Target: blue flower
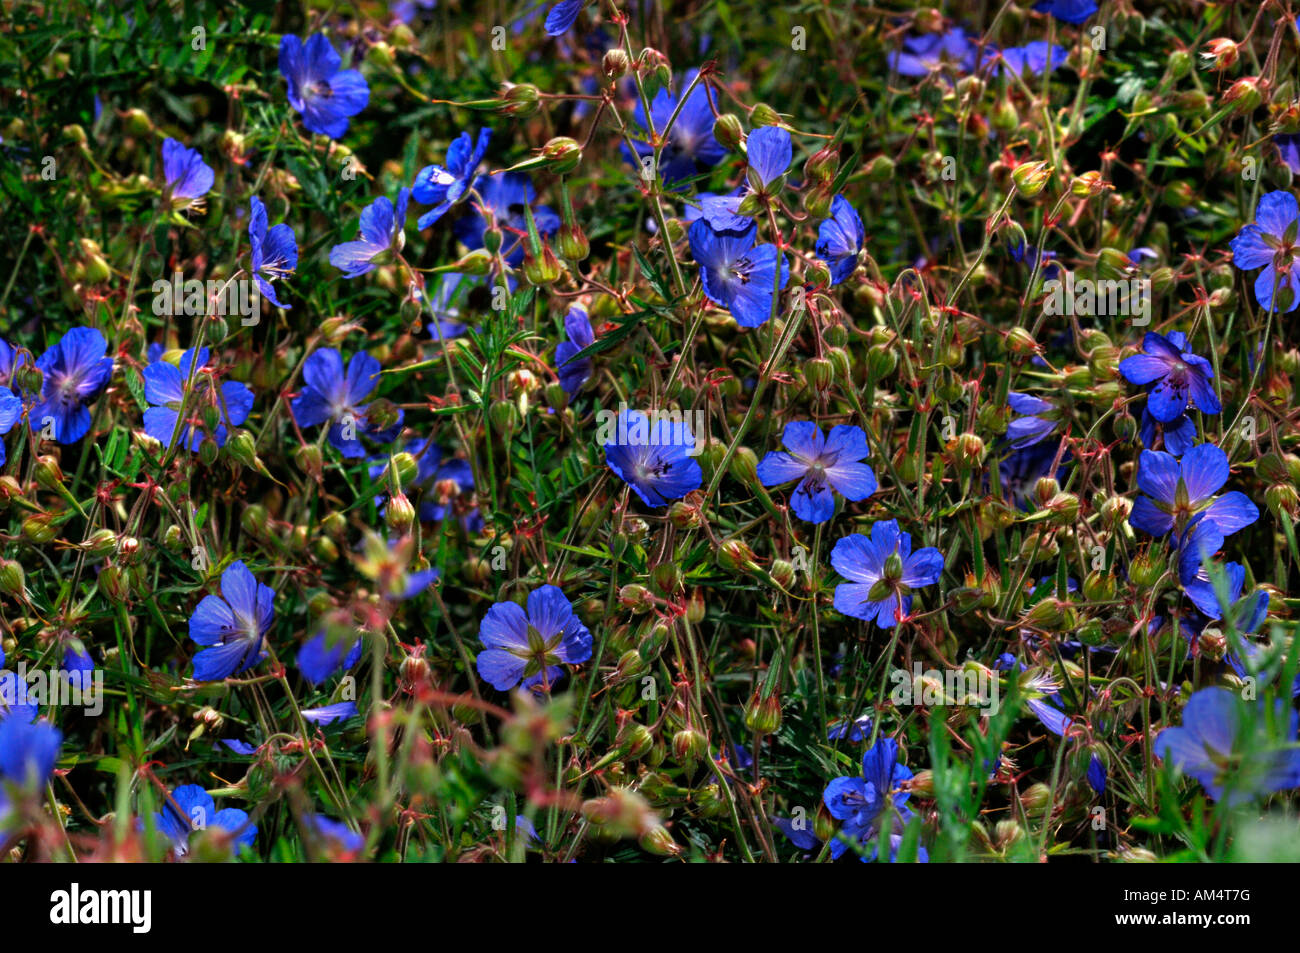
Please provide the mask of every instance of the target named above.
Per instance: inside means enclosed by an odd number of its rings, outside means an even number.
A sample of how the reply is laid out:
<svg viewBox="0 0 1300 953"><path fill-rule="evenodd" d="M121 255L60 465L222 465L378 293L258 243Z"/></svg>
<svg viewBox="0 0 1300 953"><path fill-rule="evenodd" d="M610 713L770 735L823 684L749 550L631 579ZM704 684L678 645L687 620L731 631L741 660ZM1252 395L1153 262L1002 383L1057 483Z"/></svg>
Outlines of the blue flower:
<svg viewBox="0 0 1300 953"><path fill-rule="evenodd" d="M1151 413L1148 407L1144 407L1140 421L1139 434L1142 444L1148 448L1152 448L1159 432L1163 439L1163 450L1179 458L1195 445L1198 439L1198 432L1194 421L1190 415L1184 414L1166 422L1158 421Z"/></svg>
<svg viewBox="0 0 1300 953"><path fill-rule="evenodd" d="M1135 501L1129 520L1132 527L1155 537L1162 537L1177 525L1181 532L1191 526L1193 516L1213 520L1224 535L1230 535L1258 519L1258 509L1244 494L1234 491L1216 499L1214 495L1227 481L1230 467L1225 453L1214 444L1201 444L1188 451L1180 460L1165 452L1144 450L1140 455L1137 482L1144 495Z"/></svg>
<svg viewBox="0 0 1300 953"><path fill-rule="evenodd" d="M694 437L685 422L676 422L667 417L658 417L653 421L640 411L625 409L619 413L614 441L604 444L606 461L610 468L632 488L646 505L653 507L665 506L669 500L678 499L699 488L702 482L702 469L689 452L694 445Z"/></svg>
<svg viewBox="0 0 1300 953"><path fill-rule="evenodd" d="M32 721L19 717L10 717L0 720L0 778L16 786L34 791L45 785L52 775L61 748L62 736L60 731L45 720ZM0 811L5 797L0 789Z"/></svg>
<svg viewBox="0 0 1300 953"><path fill-rule="evenodd" d="M914 815L905 805L910 795L903 784L912 778L912 771L898 761L899 746L893 738L880 738L863 756L861 777L836 778L824 790L823 801L830 815L841 822L838 836L831 841L830 850L833 859L838 859L848 850L850 840L863 848L872 847L872 853L862 861L874 860L879 852L875 843L885 823L890 825L891 860L895 858L902 835L893 833L895 822L905 825ZM918 853L918 860L928 859L923 847Z"/></svg>
<svg viewBox="0 0 1300 953"><path fill-rule="evenodd" d="M436 340L447 340L464 334L468 327L461 319L466 297L474 285L481 283L480 277L451 272L439 275L429 299L429 309L433 320L429 326L429 334Z"/></svg>
<svg viewBox="0 0 1300 953"><path fill-rule="evenodd" d="M164 181L164 201L174 210L192 209L200 212L204 205L204 198L213 186L215 179L213 170L205 164L197 150L188 148L175 139L166 138L162 146Z"/></svg>
<svg viewBox="0 0 1300 953"><path fill-rule="evenodd" d="M309 427L329 422L328 441L346 458L360 458L366 454L359 440L362 433L382 444L391 441L401 429L403 414L399 411L397 423L381 431L375 430L366 415L368 404L362 403L379 383L382 368L377 359L365 352L356 352L348 363L346 373L340 353L332 348L321 348L310 355L304 363L302 372L305 385L299 396L292 401L292 411L299 426Z"/></svg>
<svg viewBox="0 0 1300 953"><path fill-rule="evenodd" d="M789 168L793 158L791 136L787 130L779 126L763 126L751 132L747 138L748 179L755 192L766 193L770 185L784 175Z"/></svg>
<svg viewBox="0 0 1300 953"><path fill-rule="evenodd" d="M332 638L329 632L322 630L304 643L299 650L296 661L299 669L307 680L314 685L320 684L339 671L352 668L360 659L363 641L357 636L351 641L345 637Z"/></svg>
<svg viewBox="0 0 1300 953"><path fill-rule="evenodd" d="M1221 619L1225 608L1240 633L1252 633L1263 621L1269 602L1268 592L1259 590L1243 600L1241 596L1245 580L1245 568L1233 561L1220 567L1225 577L1227 602L1222 604L1207 568L1211 556L1223 546L1226 535L1212 519L1200 518L1186 531L1179 547L1178 565L1179 581L1188 597L1205 616L1213 620Z"/></svg>
<svg viewBox="0 0 1300 953"><path fill-rule="evenodd" d="M312 837L321 842L332 852L343 854L355 854L363 849L366 839L360 834L351 830L345 823L317 815L311 815L304 820L304 826Z"/></svg>
<svg viewBox="0 0 1300 953"><path fill-rule="evenodd" d="M1023 510L1030 507L1029 494L1038 480L1044 476L1054 475L1058 481L1063 481L1067 470L1064 465L1069 459L1068 452L1062 459L1062 464L1053 472L1053 463L1056 457L1057 445L1039 442L1009 453L999 464L999 479L1004 498Z"/></svg>
<svg viewBox="0 0 1300 953"><path fill-rule="evenodd" d="M234 808L217 810L213 798L200 786L191 784L177 787L164 804L162 811L154 814L155 829L172 841L176 855L183 855L188 852L191 833L214 829L222 831L232 839L236 850L243 846L252 847L256 842L257 829L245 811Z"/></svg>
<svg viewBox="0 0 1300 953"><path fill-rule="evenodd" d="M416 175L411 192L417 202L435 207L420 217L416 226L422 230L431 226L450 210L466 193L491 140L492 130L485 127L479 131L476 141L472 141L468 132L462 132L448 148L446 166L432 165L426 166Z"/></svg>
<svg viewBox="0 0 1300 953"><path fill-rule="evenodd" d="M22 400L14 394L7 388L0 388L0 437L8 433L21 418L24 409ZM0 439L0 466L6 462L6 452L4 442Z"/></svg>
<svg viewBox="0 0 1300 953"><path fill-rule="evenodd" d="M548 689L563 673L562 664L581 664L592 657L592 641L590 633L575 615L569 602L560 589L551 585L545 585L529 593L526 611L514 602L495 602L481 622L479 638L487 648L477 656L476 664L479 675L499 691L507 691L522 683L525 689L540 685Z"/></svg>
<svg viewBox="0 0 1300 953"><path fill-rule="evenodd" d="M692 255L701 268L701 277L705 293L709 298L728 310L742 327L759 327L772 316L775 292L785 287L789 277L789 264L774 244L768 243L755 247L756 227L752 226L743 231L715 231L702 217L690 226L688 234ZM781 273L777 281L778 260Z"/></svg>
<svg viewBox="0 0 1300 953"><path fill-rule="evenodd" d="M39 711L37 703L31 696L27 681L16 672L0 669L0 722L14 719L30 723L37 718Z"/></svg>
<svg viewBox="0 0 1300 953"><path fill-rule="evenodd" d="M657 172L668 187L680 186L699 171L700 166L711 167L722 161L728 152L716 139L713 132L715 117L706 83L698 83L681 108L664 144ZM662 135L678 106L678 97L665 88L658 91L651 103L650 115L655 133ZM623 153L636 165L656 151L648 141L637 140L632 143L636 156L631 155L625 144ZM637 125L648 134L645 112L639 99L634 110ZM698 71L691 69L682 80L688 88L694 81Z"/></svg>
<svg viewBox="0 0 1300 953"><path fill-rule="evenodd" d="M827 734L828 740L839 740L846 737L852 742L861 742L867 740L871 735L873 728L873 721L870 715L864 714L855 719L839 721L829 726Z"/></svg>
<svg viewBox="0 0 1300 953"><path fill-rule="evenodd" d="M1005 435L1011 448L1018 450L1034 445L1053 433L1059 425L1059 421L1038 415L1056 414L1056 406L1050 402L1027 394L1012 391L1008 395L1008 405L1017 414L1024 415L1011 420Z"/></svg>
<svg viewBox="0 0 1300 953"><path fill-rule="evenodd" d="M954 64L961 73L969 72L974 66L975 48L961 27L954 27L944 33L919 36L910 36L904 39L902 51L891 52L887 58L888 66L903 76L920 77L948 63Z"/></svg>
<svg viewBox="0 0 1300 953"><path fill-rule="evenodd" d="M1262 268L1254 284L1255 297L1263 309L1274 310L1274 286L1285 293L1278 303L1286 314L1300 306L1300 261L1295 252L1297 221L1300 217L1300 208L1294 195L1285 191L1271 191L1260 198L1256 212L1256 221L1243 227L1231 242L1234 266L1244 271Z"/></svg>
<svg viewBox="0 0 1300 953"><path fill-rule="evenodd" d="M79 327L68 330L60 340L37 359L36 366L43 374L41 398L30 414L31 427L39 431L51 430L55 441L61 444L69 444L80 440L91 428L91 415L87 407L107 385L114 367L113 357L106 357L107 343L101 331L91 328Z"/></svg>
<svg viewBox="0 0 1300 953"><path fill-rule="evenodd" d="M288 224L282 223L268 229L268 216L263 202L254 195L250 200L249 234L251 249L251 270L262 294L277 307L289 309L289 305L282 303L275 295L272 282L295 272L298 259L298 248L292 228Z"/></svg>
<svg viewBox="0 0 1300 953"><path fill-rule="evenodd" d="M1098 11L1098 4L1092 0L1039 0L1034 7L1035 11L1049 14L1063 22L1076 25L1082 23Z"/></svg>
<svg viewBox="0 0 1300 953"><path fill-rule="evenodd" d="M827 264L831 277L831 285L839 284L849 277L855 269L864 246L865 234L860 216L844 196L836 195L832 203L830 217L820 223L815 251L817 256Z"/></svg>
<svg viewBox="0 0 1300 953"><path fill-rule="evenodd" d="M548 12L545 22L545 32L551 36L559 36L565 33L571 28L584 7L586 0L561 0L561 2L555 3Z"/></svg>
<svg viewBox="0 0 1300 953"><path fill-rule="evenodd" d="M861 461L869 455L866 436L861 428L845 425L834 426L826 438L814 422L799 421L786 424L781 441L790 452L770 451L757 466L757 476L764 486L774 486L796 479L800 481L791 499L791 508L800 519L819 524L830 519L834 511L834 491L852 501L861 501L876 492L877 480L871 468Z"/></svg>
<svg viewBox="0 0 1300 953"><path fill-rule="evenodd" d="M202 348L196 353L192 348L181 355L179 367L161 360L146 366L143 373L145 399L151 406L144 411L145 432L168 448L177 442L192 452L197 451L205 438L209 436L220 446L224 445L230 428L239 426L249 417L255 396L243 383L228 380L216 388L213 373L207 367L210 355L209 349ZM209 431L205 411L214 407L218 413L216 430ZM182 404L187 416L178 432L177 428Z"/></svg>
<svg viewBox="0 0 1300 953"><path fill-rule="evenodd" d="M1280 158L1293 174L1300 174L1300 133L1274 135L1273 142L1278 148Z"/></svg>
<svg viewBox="0 0 1300 953"><path fill-rule="evenodd" d="M496 175L479 176L474 187L483 201L475 204L473 213L458 218L453 227L454 235L470 250L483 249L485 232L491 227L503 230L500 254L513 268L519 266L524 258L527 227L524 206L532 206L536 199L536 191L528 175L516 172L508 172ZM545 238L554 234L561 225L559 216L549 206L534 206L533 217L540 237Z"/></svg>
<svg viewBox="0 0 1300 953"><path fill-rule="evenodd" d="M1184 709L1181 727L1164 728L1155 740L1154 751L1161 759L1173 762L1185 774L1198 779L1213 800L1222 799L1226 788L1232 788L1226 802L1231 805L1247 802L1259 796L1300 786L1300 749L1281 747L1270 737L1264 703L1260 703L1253 719L1248 719L1246 706L1233 691L1213 686L1193 693ZM1283 745L1294 742L1299 715L1279 701L1277 708L1277 721L1284 726Z"/></svg>
<svg viewBox="0 0 1300 953"><path fill-rule="evenodd" d="M474 489L475 483L472 467L466 459L455 457L443 458L442 451L432 440L416 439L408 442L404 449L416 459L417 469L415 477L405 485L407 493L416 490L420 491L419 519L426 522L438 521L444 517L452 500L463 493ZM377 481L389 463L388 457L378 457L373 459L369 472L370 478ZM375 498L376 507L383 506L384 498Z"/></svg>
<svg viewBox="0 0 1300 953"><path fill-rule="evenodd" d="M322 727L346 720L357 715L358 711L355 701L346 701L316 708L302 710L301 714L304 720Z"/></svg>
<svg viewBox="0 0 1300 953"><path fill-rule="evenodd" d="M591 358L574 359L577 354L594 343L595 339L590 319L586 310L578 305L572 305L567 313L564 322L567 339L557 346L555 357L560 384L571 399L590 377L592 372Z"/></svg>
<svg viewBox="0 0 1300 953"><path fill-rule="evenodd" d="M272 623L274 593L268 586L258 583L242 561L235 561L223 573L221 579L221 596L207 595L199 603L189 620L190 639L203 648L194 658L194 680L199 681L217 681L245 671L257 664L264 657L263 640Z"/></svg>
<svg viewBox="0 0 1300 953"><path fill-rule="evenodd" d="M1174 421L1185 413L1190 403L1205 414L1219 414L1222 407L1209 381L1215 376L1210 361L1186 349L1186 337L1180 332L1173 332L1167 337L1155 332L1147 332L1143 342L1144 353L1127 358L1119 364L1119 370L1129 382L1138 385L1156 384L1150 391L1147 407L1156 420L1164 423Z"/></svg>
<svg viewBox="0 0 1300 953"><path fill-rule="evenodd" d="M1105 793L1107 781L1107 768L1095 753L1090 758L1086 774L1086 780L1095 793L1100 795Z"/></svg>
<svg viewBox="0 0 1300 953"><path fill-rule="evenodd" d="M1017 76L1022 76L1027 72L1033 76L1040 76L1044 71L1053 72L1068 59L1068 50L1058 45L1050 45L1044 41L1033 41L1019 47L1010 47L994 52L1003 63L994 65L991 71L992 75L1000 75L1004 66Z"/></svg>
<svg viewBox="0 0 1300 953"><path fill-rule="evenodd" d="M303 115L303 125L311 132L325 135L332 139L340 139L347 133L349 118L361 112L368 105L369 93L368 85L360 72L353 69L341 70L341 57L324 34L313 34L304 45L295 35L282 36L279 51L279 68L288 85L288 100L291 107Z"/></svg>
<svg viewBox="0 0 1300 953"><path fill-rule="evenodd" d="M380 264L385 264L404 248L404 227L410 195L409 189L403 188L399 190L396 206L386 197L379 197L360 214L360 239L335 245L330 252L329 261L343 272L346 278L353 278L367 273Z"/></svg>
<svg viewBox="0 0 1300 953"><path fill-rule="evenodd" d="M25 350L17 350L13 348L4 340L0 338L0 387L6 388L15 395L20 395L21 388L16 384L15 379L16 372L23 368L30 368L34 366L30 353Z"/></svg>
<svg viewBox="0 0 1300 953"><path fill-rule="evenodd" d="M831 562L834 569L850 582L837 585L834 596L834 608L843 614L867 621L874 619L881 628L891 628L909 613L912 605L912 590L937 583L944 567L944 558L937 548L928 547L912 552L910 535L900 531L897 520L877 521L872 527L870 538L861 534L852 534L839 540L832 551Z"/></svg>

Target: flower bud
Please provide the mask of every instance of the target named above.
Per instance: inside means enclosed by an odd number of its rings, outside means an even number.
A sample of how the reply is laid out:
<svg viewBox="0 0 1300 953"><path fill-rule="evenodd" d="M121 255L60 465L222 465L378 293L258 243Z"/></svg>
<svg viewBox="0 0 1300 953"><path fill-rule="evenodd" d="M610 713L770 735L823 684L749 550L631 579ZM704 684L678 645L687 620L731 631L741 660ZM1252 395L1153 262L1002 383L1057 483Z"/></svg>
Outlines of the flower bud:
<svg viewBox="0 0 1300 953"><path fill-rule="evenodd" d="M1033 198L1040 194L1050 179L1054 169L1050 164L1042 161L1035 161L1022 163L1014 168L1011 173L1012 180L1018 194L1024 198Z"/></svg>
<svg viewBox="0 0 1300 953"><path fill-rule="evenodd" d="M750 113L750 124L755 128L766 126L777 126L781 124L779 114L770 105L760 103L755 105Z"/></svg>
<svg viewBox="0 0 1300 953"><path fill-rule="evenodd" d="M729 472L732 477L743 483L751 484L757 480L757 473L758 459L756 453L750 448L746 446L737 446L729 466Z"/></svg>
<svg viewBox="0 0 1300 953"><path fill-rule="evenodd" d="M409 533L413 525L416 514L415 508L407 496L400 492L388 499L385 511L385 520L388 528L399 535L403 536Z"/></svg>
<svg viewBox="0 0 1300 953"><path fill-rule="evenodd" d="M584 261L590 254L590 243L582 228L575 223L571 225L562 225L557 233L556 244L562 257L570 261Z"/></svg>
<svg viewBox="0 0 1300 953"><path fill-rule="evenodd" d="M1206 43L1201 55L1205 59L1209 61L1209 68L1220 71L1226 70L1235 65L1239 57L1240 49L1239 44L1230 38L1220 37L1212 39Z"/></svg>
<svg viewBox="0 0 1300 953"><path fill-rule="evenodd" d="M715 139L725 148L732 151L736 150L744 138L744 131L740 119L732 113L723 113L715 120L713 131Z"/></svg>
<svg viewBox="0 0 1300 953"><path fill-rule="evenodd" d="M875 157L866 163L863 170L868 181L877 182L889 181L894 175L896 165L893 159L885 155Z"/></svg>
<svg viewBox="0 0 1300 953"><path fill-rule="evenodd" d="M524 275L531 284L538 286L550 285L559 280L563 273L563 268L549 245L543 243L541 256L535 256L530 251L526 253L523 268Z"/></svg>
<svg viewBox="0 0 1300 953"><path fill-rule="evenodd" d="M744 714L744 722L747 728L758 735L769 735L775 733L782 723L782 708L779 697L774 694L763 700L756 691L747 705Z"/></svg>
<svg viewBox="0 0 1300 953"><path fill-rule="evenodd" d="M602 59L602 71L606 77L612 80L617 80L627 73L631 66L630 58L622 48L612 48L607 50Z"/></svg>
<svg viewBox="0 0 1300 953"><path fill-rule="evenodd" d="M558 175L566 175L575 170L581 162L582 156L582 149L577 141L569 137L553 137L541 148L541 154L547 161L549 170Z"/></svg>
<svg viewBox="0 0 1300 953"><path fill-rule="evenodd" d="M540 102L540 92L534 84L512 84L505 91L502 97L501 111L508 115L523 118L530 116L537 112Z"/></svg>
<svg viewBox="0 0 1300 953"><path fill-rule="evenodd" d="M639 584L633 583L622 586L618 597L621 605L635 612L643 612L649 610L653 605L648 588Z"/></svg>
<svg viewBox="0 0 1300 953"><path fill-rule="evenodd" d="M25 575L22 566L16 560L0 559L0 592L15 599L25 599Z"/></svg>
<svg viewBox="0 0 1300 953"><path fill-rule="evenodd" d="M708 752L708 738L701 733L691 728L686 728L674 733L672 740L672 751L675 761L679 764L686 767L692 767L700 761Z"/></svg>

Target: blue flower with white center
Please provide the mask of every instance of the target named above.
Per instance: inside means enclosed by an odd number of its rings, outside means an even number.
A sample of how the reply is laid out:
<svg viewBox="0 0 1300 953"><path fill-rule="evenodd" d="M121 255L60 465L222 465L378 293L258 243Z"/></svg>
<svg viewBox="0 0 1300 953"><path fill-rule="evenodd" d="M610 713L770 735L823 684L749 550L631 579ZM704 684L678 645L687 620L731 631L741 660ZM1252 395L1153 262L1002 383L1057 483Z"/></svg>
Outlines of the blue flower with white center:
<svg viewBox="0 0 1300 953"><path fill-rule="evenodd" d="M163 197L169 208L179 211L188 210L202 211L206 194L212 189L215 179L214 172L203 160L198 152L171 138L166 138L162 146L164 182Z"/></svg>
<svg viewBox="0 0 1300 953"><path fill-rule="evenodd" d="M831 285L839 284L848 278L856 268L865 243L865 234L861 218L849 202L841 195L836 195L831 205L831 216L820 223L815 251L818 258L825 262L830 272Z"/></svg>
<svg viewBox="0 0 1300 953"><path fill-rule="evenodd" d="M268 229L268 218L265 206L259 197L253 196L250 201L250 216L248 229L251 251L251 271L262 295L275 305L288 310L290 306L282 302L276 297L272 284L276 280L287 276L295 271L298 259L298 248L292 228L288 224L282 223Z"/></svg>
<svg viewBox="0 0 1300 953"><path fill-rule="evenodd" d="M1193 518L1199 517L1213 521L1224 535L1229 535L1255 522L1259 514L1254 504L1242 493L1235 491L1215 497L1229 477L1229 465L1226 454L1214 444L1201 444L1188 451L1180 460L1165 452L1144 450L1140 455L1137 482L1144 495L1135 501L1129 520L1131 527L1155 537L1162 537L1177 527L1181 533L1191 526Z"/></svg>
<svg viewBox="0 0 1300 953"><path fill-rule="evenodd" d="M564 672L563 664L580 664L590 659L592 654L592 641L590 633L573 612L571 605L560 589L551 585L545 585L529 593L526 611L514 602L500 602L493 605L482 620L479 635L486 649L478 654L476 662L479 675L499 691L507 691L521 684L526 690L539 686L547 691Z"/></svg>
<svg viewBox="0 0 1300 953"><path fill-rule="evenodd" d="M555 358L559 380L566 394L572 398L592 374L592 363L590 358L575 359L576 355L596 341L587 310L578 305L572 305L567 313L564 322L567 339L557 346Z"/></svg>
<svg viewBox="0 0 1300 953"><path fill-rule="evenodd" d="M365 352L358 352L352 356L345 371L341 354L333 348L321 348L311 354L304 363L302 372L305 385L299 396L292 401L293 416L300 426L309 427L329 422L328 441L346 458L358 458L366 455L360 439L363 434L380 443L390 442L400 432L404 414L399 410L397 423L382 430L375 430L366 415L369 404L363 403L378 385L382 369L377 359Z"/></svg>
<svg viewBox="0 0 1300 953"><path fill-rule="evenodd" d="M240 426L249 416L254 400L253 392L240 382L226 380L217 389L212 371L208 367L210 352L206 347L197 351L190 349L182 354L178 367L162 360L147 365L142 373L145 399L151 405L144 412L145 433L168 447L176 443L194 453L205 439L210 436L218 446L224 446L230 428ZM218 415L216 429L209 431L205 411L214 407ZM179 419L183 406L186 415L184 422Z"/></svg>
<svg viewBox="0 0 1300 953"><path fill-rule="evenodd" d="M79 327L67 331L60 340L36 361L36 366L43 374L41 397L28 417L32 427L39 432L52 432L54 441L61 444L75 443L89 432L92 420L87 405L95 399L108 384L114 368L114 359L106 355L107 341L98 329Z"/></svg>
<svg viewBox="0 0 1300 953"><path fill-rule="evenodd" d="M1149 393L1147 408L1155 419L1163 423L1175 421L1186 412L1190 403L1205 414L1219 414L1222 408L1210 382L1214 375L1210 361L1186 349L1186 337L1180 332L1173 332L1167 337L1155 332L1147 332L1143 342L1144 353L1127 358L1119 364L1119 370L1129 382L1138 385L1154 384Z"/></svg>
<svg viewBox="0 0 1300 953"><path fill-rule="evenodd" d="M405 246L404 227L410 195L409 189L403 188L399 190L396 206L386 197L379 197L360 214L360 239L335 245L330 252L329 261L350 279L368 273L377 266L391 262Z"/></svg>
<svg viewBox="0 0 1300 953"><path fill-rule="evenodd" d="M771 451L758 463L757 476L764 486L774 486L794 480L800 481L791 498L791 507L798 517L812 523L820 523L830 519L834 512L834 491L851 501L861 501L876 492L877 480L870 466L862 462L869 454L866 436L861 428L845 425L834 426L826 438L815 422L797 421L785 425L782 441L789 452Z"/></svg>
<svg viewBox="0 0 1300 953"><path fill-rule="evenodd" d="M619 415L614 441L604 444L606 461L612 471L633 489L646 505L653 507L666 506L669 500L680 499L702 485L702 469L689 452L694 446L694 437L685 422L658 416L653 422L645 413L625 408Z"/></svg>
<svg viewBox="0 0 1300 953"><path fill-rule="evenodd" d="M264 657L263 640L272 623L274 593L268 586L258 583L242 561L235 561L223 572L221 578L221 595L207 595L199 603L189 620L189 637L202 648L194 658L193 678L197 681L218 681L250 669Z"/></svg>
<svg viewBox="0 0 1300 953"><path fill-rule="evenodd" d="M905 825L914 816L906 804L910 796L905 784L913 777L911 770L898 761L899 747L893 738L880 738L863 756L861 777L836 778L824 790L823 801L830 815L841 822L839 833L830 843L831 858L838 860L850 847L850 841L864 849L871 848L871 855L860 858L865 862L876 859L878 851L876 843L882 830L889 824L891 861L895 859L902 835L895 832L897 826ZM923 847L918 852L918 860L924 862L929 858Z"/></svg>
<svg viewBox="0 0 1300 953"><path fill-rule="evenodd" d="M448 146L446 166L428 165L417 173L411 190L412 196L418 203L435 206L420 217L416 226L421 230L429 227L445 215L467 192L491 140L493 130L485 128L480 130L476 140L472 140L468 132L463 132Z"/></svg>
<svg viewBox="0 0 1300 953"><path fill-rule="evenodd" d="M936 548L928 547L912 552L910 535L900 531L897 520L877 521L871 528L871 537L855 533L839 540L832 551L831 562L834 569L849 582L837 585L834 596L834 609L848 616L868 621L874 619L881 628L891 628L909 614L913 600L912 591L938 582L944 566L944 557Z"/></svg>
<svg viewBox="0 0 1300 953"><path fill-rule="evenodd" d="M279 51L279 70L287 81L289 105L302 115L304 126L311 132L327 136L332 139L341 139L347 132L350 118L366 108L369 98L369 88L361 73L354 69L343 70L340 55L323 34L313 34L304 44L297 36L288 35L282 36Z"/></svg>
<svg viewBox="0 0 1300 953"><path fill-rule="evenodd" d="M1289 313L1300 307L1300 258L1297 254L1297 223L1300 218L1300 205L1290 191L1271 191L1260 198L1257 208L1255 222L1244 226L1230 243L1235 267L1244 271L1262 268L1255 281L1254 293L1261 308ZM1275 303L1275 290L1282 295Z"/></svg>
<svg viewBox="0 0 1300 953"><path fill-rule="evenodd" d="M191 835L211 830L221 831L230 839L235 850L245 846L252 848L256 842L257 829L245 811L233 807L217 811L213 798L199 785L182 785L172 791L163 806L163 810L154 814L154 828L171 841L176 855L182 856L188 853Z"/></svg>
<svg viewBox="0 0 1300 953"><path fill-rule="evenodd" d="M1198 780L1212 799L1221 800L1227 792L1227 804L1234 805L1249 802L1259 796L1300 786L1300 750L1294 746L1300 715L1278 700L1276 721L1282 729L1280 739L1270 732L1263 701L1258 702L1253 719L1248 714L1247 704L1235 692L1225 688L1213 687L1199 690L1190 697L1184 709L1181 726L1164 728L1155 739L1154 751L1162 760L1174 762L1182 773Z"/></svg>
<svg viewBox="0 0 1300 953"><path fill-rule="evenodd" d="M742 327L759 327L773 315L774 294L785 287L789 277L789 265L784 255L771 243L755 246L756 228L752 226L741 232L728 231L717 232L702 217L690 226L688 234L692 255L701 268L701 277L705 293L709 298L728 310Z"/></svg>

